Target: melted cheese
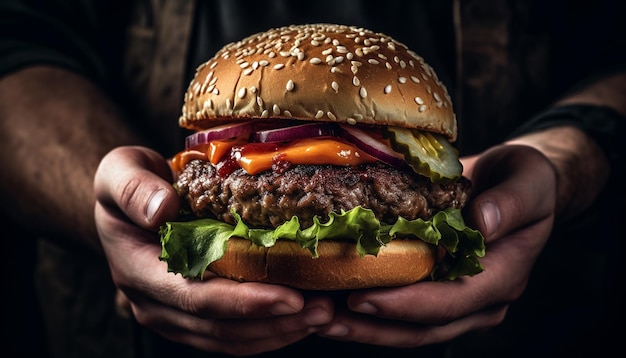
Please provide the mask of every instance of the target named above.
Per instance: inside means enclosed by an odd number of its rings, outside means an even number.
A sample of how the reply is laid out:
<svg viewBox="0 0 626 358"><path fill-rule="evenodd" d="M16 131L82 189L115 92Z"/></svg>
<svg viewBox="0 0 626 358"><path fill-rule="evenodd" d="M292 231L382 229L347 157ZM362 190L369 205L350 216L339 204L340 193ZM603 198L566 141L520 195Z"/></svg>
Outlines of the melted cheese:
<svg viewBox="0 0 626 358"><path fill-rule="evenodd" d="M197 159L208 161L215 165L221 161L229 158L232 152L237 162L248 174L253 175L272 168L273 163L288 162L292 164L304 164L321 165L326 164L343 166L348 165L354 166L365 163L375 162L376 159L350 144L329 138L320 139L304 139L282 144L265 144L259 143L243 144L238 140L226 140L214 141L209 144L201 145L179 153L172 159L172 166L175 171L180 171L190 160Z"/></svg>

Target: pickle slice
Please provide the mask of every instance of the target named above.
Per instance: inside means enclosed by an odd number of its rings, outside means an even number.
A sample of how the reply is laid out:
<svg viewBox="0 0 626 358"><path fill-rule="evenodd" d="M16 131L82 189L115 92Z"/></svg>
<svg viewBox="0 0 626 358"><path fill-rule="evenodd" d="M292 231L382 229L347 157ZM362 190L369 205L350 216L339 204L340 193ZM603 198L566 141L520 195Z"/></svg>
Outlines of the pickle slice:
<svg viewBox="0 0 626 358"><path fill-rule="evenodd" d="M463 169L458 157L458 151L444 136L439 134L420 130L389 126L387 129L387 135L394 150L403 154L406 161L413 169L417 173L429 177L433 183L444 184L455 180L461 177Z"/></svg>

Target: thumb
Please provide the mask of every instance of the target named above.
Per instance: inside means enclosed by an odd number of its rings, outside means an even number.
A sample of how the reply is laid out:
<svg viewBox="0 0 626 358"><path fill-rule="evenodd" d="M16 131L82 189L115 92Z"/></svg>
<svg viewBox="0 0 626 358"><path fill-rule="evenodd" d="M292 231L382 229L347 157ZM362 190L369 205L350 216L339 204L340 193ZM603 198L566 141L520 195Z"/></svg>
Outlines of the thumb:
<svg viewBox="0 0 626 358"><path fill-rule="evenodd" d="M479 231L483 233L487 242L493 241L524 226L546 219L550 219L554 213L556 197L556 172L547 158L540 152L530 147L513 145L503 145L490 149L476 158L472 158L466 162L474 188L474 196L467 208L467 217Z"/></svg>
<svg viewBox="0 0 626 358"><path fill-rule="evenodd" d="M172 178L171 171L166 161L160 154L147 148L126 146L115 148L104 156L95 174L94 185L96 200L101 204L106 207L120 210L128 218L145 229L156 230L164 222L177 216L179 208L179 199L172 185Z"/></svg>

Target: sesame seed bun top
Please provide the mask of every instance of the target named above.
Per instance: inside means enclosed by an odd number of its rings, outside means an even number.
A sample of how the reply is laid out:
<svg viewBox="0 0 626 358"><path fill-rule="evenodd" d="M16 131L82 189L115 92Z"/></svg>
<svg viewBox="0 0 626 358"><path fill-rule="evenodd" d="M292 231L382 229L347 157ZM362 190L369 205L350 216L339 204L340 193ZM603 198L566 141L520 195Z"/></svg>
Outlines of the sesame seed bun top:
<svg viewBox="0 0 626 358"><path fill-rule="evenodd" d="M353 124L375 124L417 128L443 134L452 141L456 140L457 130L456 119L449 94L431 67L418 55L402 44L386 35L355 27L329 24L307 24L278 28L250 36L238 42L226 45L211 59L198 67L186 93L179 123L181 127L193 130L201 130L236 120L247 120L258 118L296 119L339 122Z"/></svg>

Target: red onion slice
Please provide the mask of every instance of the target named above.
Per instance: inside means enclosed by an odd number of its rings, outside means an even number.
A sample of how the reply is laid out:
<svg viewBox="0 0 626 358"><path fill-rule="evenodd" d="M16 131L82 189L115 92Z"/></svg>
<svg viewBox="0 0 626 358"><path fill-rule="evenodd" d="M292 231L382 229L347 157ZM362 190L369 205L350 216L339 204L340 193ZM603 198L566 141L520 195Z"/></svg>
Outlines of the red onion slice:
<svg viewBox="0 0 626 358"><path fill-rule="evenodd" d="M353 126L339 124L339 125L344 131L343 137L368 154L376 158L385 163L395 167L403 167L407 165L402 154L395 151L390 147L371 136L366 132Z"/></svg>
<svg viewBox="0 0 626 358"><path fill-rule="evenodd" d="M339 131L337 127L331 123L313 122L315 123L310 123L286 127L282 128L265 130L256 132L254 136L254 141L263 143L270 142L278 142L287 141L310 138L320 137L337 136Z"/></svg>
<svg viewBox="0 0 626 358"><path fill-rule="evenodd" d="M203 131L197 132L188 136L185 141L186 149L189 149L201 144L205 144L215 140L237 137L244 134L253 132L255 128L255 121L246 121L232 124L228 124L211 128Z"/></svg>

